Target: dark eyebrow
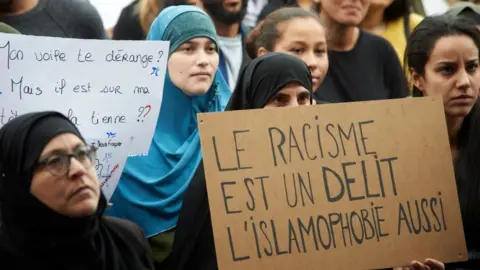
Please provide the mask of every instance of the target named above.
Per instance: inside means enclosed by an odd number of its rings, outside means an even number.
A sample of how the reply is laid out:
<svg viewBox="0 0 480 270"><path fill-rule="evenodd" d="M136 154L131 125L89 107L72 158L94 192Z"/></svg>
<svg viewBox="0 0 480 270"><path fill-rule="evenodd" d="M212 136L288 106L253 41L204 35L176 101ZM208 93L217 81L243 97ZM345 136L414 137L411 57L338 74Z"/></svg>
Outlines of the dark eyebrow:
<svg viewBox="0 0 480 270"><path fill-rule="evenodd" d="M53 155L63 154L67 152L63 149L57 148L48 152L40 158L47 158ZM73 151L75 151L79 150L79 148L86 146L85 144L80 142L74 146Z"/></svg>

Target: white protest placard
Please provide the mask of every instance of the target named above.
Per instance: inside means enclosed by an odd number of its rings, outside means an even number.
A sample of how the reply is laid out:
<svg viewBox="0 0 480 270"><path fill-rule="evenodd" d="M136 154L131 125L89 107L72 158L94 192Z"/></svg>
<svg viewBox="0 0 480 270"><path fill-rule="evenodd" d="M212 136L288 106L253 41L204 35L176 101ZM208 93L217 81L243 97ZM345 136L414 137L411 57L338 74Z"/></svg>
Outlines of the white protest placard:
<svg viewBox="0 0 480 270"><path fill-rule="evenodd" d="M96 159L94 164L102 190L108 201L110 200L117 186L128 156L128 152L131 148L128 140L123 140L122 138L118 138L115 133L109 133L107 136L100 139L87 139L87 143L96 147L97 149Z"/></svg>
<svg viewBox="0 0 480 270"><path fill-rule="evenodd" d="M54 110L65 114L78 127L85 138L105 138L107 133L114 133L123 138L131 141L129 152L148 152L160 110L168 54L169 42L161 41L129 41L89 40L43 37L8 34L0 34L0 128L10 120L22 114L35 111Z"/></svg>

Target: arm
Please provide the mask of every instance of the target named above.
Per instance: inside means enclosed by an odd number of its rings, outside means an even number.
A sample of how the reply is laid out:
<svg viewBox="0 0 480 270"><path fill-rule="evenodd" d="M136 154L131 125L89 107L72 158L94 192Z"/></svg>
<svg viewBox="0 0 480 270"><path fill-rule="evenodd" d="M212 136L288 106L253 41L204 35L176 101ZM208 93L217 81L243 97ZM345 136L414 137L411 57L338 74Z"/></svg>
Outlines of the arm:
<svg viewBox="0 0 480 270"><path fill-rule="evenodd" d="M396 53L392 46L386 41L386 46L384 62L384 67L386 84L390 92L389 99L399 98L403 98L407 97L409 93L408 88L403 69Z"/></svg>

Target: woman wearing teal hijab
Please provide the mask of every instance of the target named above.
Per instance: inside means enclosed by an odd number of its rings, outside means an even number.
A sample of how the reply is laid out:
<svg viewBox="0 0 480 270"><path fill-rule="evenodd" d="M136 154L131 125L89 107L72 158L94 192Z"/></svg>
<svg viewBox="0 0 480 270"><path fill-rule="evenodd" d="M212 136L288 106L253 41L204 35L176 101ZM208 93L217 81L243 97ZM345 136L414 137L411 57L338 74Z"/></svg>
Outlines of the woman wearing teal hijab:
<svg viewBox="0 0 480 270"><path fill-rule="evenodd" d="M232 93L217 67L219 62L216 31L213 22L205 12L195 6L172 6L163 10L153 22L147 40L163 40L170 41L170 50L160 113L151 147L147 156L129 157L121 178L111 200L113 206L107 214L131 220L141 226L150 241L155 259L159 263L170 253L173 237L173 230L176 225L184 193L201 159L201 151L196 113L223 111Z"/></svg>

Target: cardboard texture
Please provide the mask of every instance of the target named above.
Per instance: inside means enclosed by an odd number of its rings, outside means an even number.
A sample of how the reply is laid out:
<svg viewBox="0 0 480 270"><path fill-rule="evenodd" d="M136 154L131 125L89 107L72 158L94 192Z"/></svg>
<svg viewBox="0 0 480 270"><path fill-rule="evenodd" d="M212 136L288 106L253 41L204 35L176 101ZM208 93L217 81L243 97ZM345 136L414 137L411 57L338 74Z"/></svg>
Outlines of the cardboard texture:
<svg viewBox="0 0 480 270"><path fill-rule="evenodd" d="M466 247L442 102L433 98L409 99L323 105L289 109L270 109L202 114L198 116L207 185L218 263L220 269L344 269L374 269L407 265L413 260L432 258L445 262L463 261L467 259Z"/></svg>

